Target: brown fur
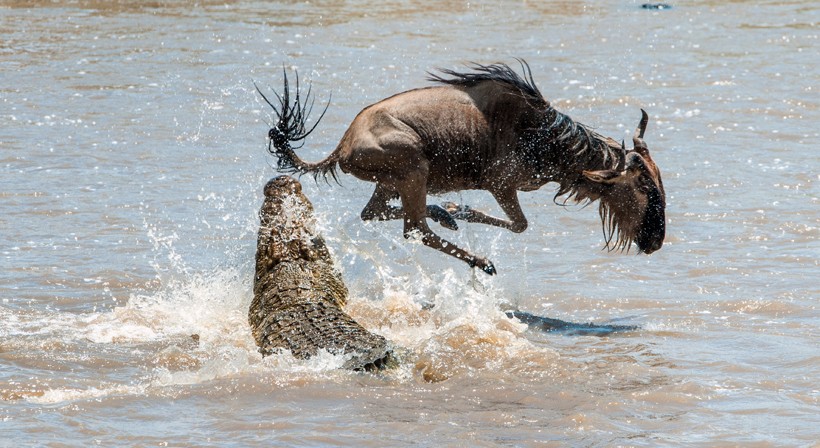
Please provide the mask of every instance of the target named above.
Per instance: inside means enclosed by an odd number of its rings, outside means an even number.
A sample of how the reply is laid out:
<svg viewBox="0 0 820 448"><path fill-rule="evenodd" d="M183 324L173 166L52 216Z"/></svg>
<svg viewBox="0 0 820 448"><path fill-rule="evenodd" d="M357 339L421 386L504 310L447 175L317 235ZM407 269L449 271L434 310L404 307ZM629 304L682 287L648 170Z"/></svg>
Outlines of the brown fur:
<svg viewBox="0 0 820 448"><path fill-rule="evenodd" d="M287 83L278 109L272 104L279 121L269 133L273 152L279 159L279 168L293 172L335 175L335 167L360 179L376 183L375 191L361 214L364 220L404 219L404 237L418 236L424 244L494 274L496 269L489 260L474 255L442 239L431 230L426 221L428 217L448 228L457 229L456 219L497 226L519 233L528 227L516 193L535 190L549 182L559 183L558 194L576 201L601 201L599 209L609 250L628 248L634 240L642 252L650 253L662 246L665 230L665 196L659 171L642 139L648 120L644 111L634 139L634 150L628 151L613 139L602 136L554 109L538 90L526 63L521 61L527 79L522 78L506 65L474 65L472 74L443 70L450 78L430 76L441 85L407 91L383 100L362 110L353 121L335 150L325 159L316 163L303 162L295 153L289 142L303 140L310 132L303 127L307 112L298 97L291 105ZM425 196L468 189L487 190L498 202L508 219L494 217L468 207L453 204L427 205ZM401 207L390 206L389 201L399 198Z"/></svg>

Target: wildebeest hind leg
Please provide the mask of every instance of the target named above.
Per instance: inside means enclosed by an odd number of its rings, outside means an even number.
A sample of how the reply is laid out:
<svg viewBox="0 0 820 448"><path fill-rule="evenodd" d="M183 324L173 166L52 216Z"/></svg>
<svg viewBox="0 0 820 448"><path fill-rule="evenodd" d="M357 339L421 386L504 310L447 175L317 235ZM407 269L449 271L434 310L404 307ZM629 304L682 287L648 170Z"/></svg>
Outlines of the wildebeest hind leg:
<svg viewBox="0 0 820 448"><path fill-rule="evenodd" d="M403 211L400 207L390 206L388 202L399 197L398 193L381 183L377 183L373 194L361 213L361 219L366 221L373 220L385 220L400 219L405 215Z"/></svg>
<svg viewBox="0 0 820 448"><path fill-rule="evenodd" d="M398 193L381 183L377 183L376 188L369 201L361 213L361 219L366 221L371 220L387 220L400 219L404 217L404 211L401 207L391 206L388 202L399 197ZM439 223L444 227L453 230L457 230L458 226L451 214L443 208L437 205L427 205L426 209L428 217Z"/></svg>
<svg viewBox="0 0 820 448"><path fill-rule="evenodd" d="M485 258L478 257L441 238L431 231L426 221L426 217L428 208L425 203L426 199L426 173L421 171L407 174L397 186L405 213L404 220L404 238L420 237L423 244L464 261L472 267L480 267L486 274L494 275L496 271L492 263Z"/></svg>

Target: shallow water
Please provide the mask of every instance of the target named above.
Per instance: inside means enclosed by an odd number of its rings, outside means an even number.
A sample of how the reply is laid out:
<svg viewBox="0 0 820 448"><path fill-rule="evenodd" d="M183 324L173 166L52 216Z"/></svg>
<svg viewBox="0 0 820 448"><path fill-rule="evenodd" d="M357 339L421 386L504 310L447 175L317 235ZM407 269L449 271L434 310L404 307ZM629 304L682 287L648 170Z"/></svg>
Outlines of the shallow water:
<svg viewBox="0 0 820 448"><path fill-rule="evenodd" d="M0 445L322 446L544 446L812 446L820 437L818 273L818 167L818 5L814 2L675 2L669 11L642 10L639 2L338 2L265 2L11 1L0 4L0 322ZM652 117L645 137L663 173L667 196L668 237L662 250L650 256L604 252L596 208L553 206L554 186L520 196L531 226L521 235L471 224L440 234L494 260L499 276L474 275L459 262L402 239L400 222L363 224L357 217L373 186L344 176L341 185L303 182L352 293L349 313L401 347L401 368L376 375L339 371L344 360L327 354L305 362L283 355L260 359L247 326L261 186L276 173L264 147L270 112L253 87L281 89L283 64L311 82L320 105L333 93L329 111L300 154L313 161L330 152L358 110L400 90L426 85L426 70L461 67L465 61L515 63L514 57L525 57L542 92L561 110L606 135L628 139L644 107ZM503 315L510 307L569 321L641 325L641 330L604 337L537 334ZM488 194L467 192L439 198L499 212Z"/></svg>

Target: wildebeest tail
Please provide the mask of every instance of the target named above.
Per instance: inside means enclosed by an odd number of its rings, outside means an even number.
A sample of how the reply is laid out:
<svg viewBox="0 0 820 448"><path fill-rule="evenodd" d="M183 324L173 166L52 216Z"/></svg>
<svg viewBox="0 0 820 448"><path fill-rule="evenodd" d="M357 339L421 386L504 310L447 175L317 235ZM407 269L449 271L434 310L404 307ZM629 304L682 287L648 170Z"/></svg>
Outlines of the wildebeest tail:
<svg viewBox="0 0 820 448"><path fill-rule="evenodd" d="M295 150L302 147L307 136L313 132L327 110L330 99L319 117L311 127L307 127L308 118L313 109L315 98L311 98L311 85L302 99L300 89L298 73L296 75L295 97L291 103L290 88L287 75L283 67L284 81L284 91L281 96L274 91L279 104L275 104L268 99L258 86L254 86L265 101L274 110L276 123L268 132L269 143L268 151L277 158L277 169L282 172L303 174L310 173L317 179L320 174L326 179L329 174L337 181L336 170L338 159L336 151L322 161L313 163L304 161L296 154Z"/></svg>

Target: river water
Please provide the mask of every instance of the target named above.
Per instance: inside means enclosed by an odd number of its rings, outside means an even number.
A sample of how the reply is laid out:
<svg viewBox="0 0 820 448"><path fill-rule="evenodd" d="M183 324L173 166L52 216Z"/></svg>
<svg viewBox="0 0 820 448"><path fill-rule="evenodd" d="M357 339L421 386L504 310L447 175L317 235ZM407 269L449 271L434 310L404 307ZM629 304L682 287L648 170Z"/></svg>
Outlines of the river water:
<svg viewBox="0 0 820 448"><path fill-rule="evenodd" d="M820 438L820 328L818 275L820 72L817 63L820 8L815 1L679 1L666 10L645 10L638 1L579 2L561 1L201 1L2 0L0 14L0 446L814 446ZM400 346L401 367L378 375L337 370L344 360L327 354L302 362L286 354L260 359L247 323L262 185L276 173L264 140L272 115L253 87L281 90L283 67L312 84L319 109L332 96L329 111L300 154L315 161L331 151L358 110L398 91L426 85L426 72L437 67L459 69L468 61L517 65L515 57L527 59L542 93L559 109L605 135L628 140L644 108L652 115L645 139L663 173L667 196L667 241L652 256L604 252L597 207L553 205L554 184L520 196L531 226L521 235L473 224L438 233L494 261L498 276L470 272L461 262L402 239L400 221L364 224L357 218L373 186L344 175L340 185L302 180L352 295L348 310L359 322ZM510 307L570 321L640 325L640 330L603 337L535 333L503 314ZM431 199L456 201L499 213L491 197L481 191Z"/></svg>

